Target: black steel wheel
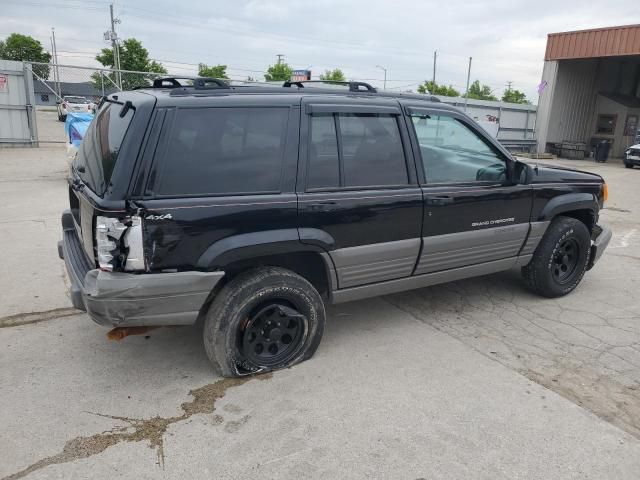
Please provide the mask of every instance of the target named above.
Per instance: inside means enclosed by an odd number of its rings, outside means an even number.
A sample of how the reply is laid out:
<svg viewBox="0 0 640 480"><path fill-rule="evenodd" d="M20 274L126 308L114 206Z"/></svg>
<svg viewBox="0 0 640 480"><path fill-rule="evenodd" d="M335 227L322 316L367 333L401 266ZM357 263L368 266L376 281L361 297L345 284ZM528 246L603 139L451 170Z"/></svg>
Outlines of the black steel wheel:
<svg viewBox="0 0 640 480"><path fill-rule="evenodd" d="M205 350L213 365L226 377L234 377L286 368L310 358L317 349L323 334L326 314L322 298L313 285L300 275L280 267L264 267L240 273L225 285L216 295L206 315L203 333Z"/></svg>
<svg viewBox="0 0 640 480"><path fill-rule="evenodd" d="M529 288L540 295L551 298L565 295L575 289L582 279L586 270L590 257L591 243L590 232L586 225L579 220L574 218L560 216L553 219L534 253L530 262L522 268L522 275Z"/></svg>
<svg viewBox="0 0 640 480"><path fill-rule="evenodd" d="M302 345L307 329L308 319L292 306L286 305L283 299L281 304L276 300L257 308L241 327L240 344L241 352L245 358L255 364L270 367L285 362L297 353Z"/></svg>
<svg viewBox="0 0 640 480"><path fill-rule="evenodd" d="M573 275L578 265L578 261L580 257L580 247L577 240L574 238L568 238L559 245L554 255L552 270L554 280L559 284L565 284Z"/></svg>

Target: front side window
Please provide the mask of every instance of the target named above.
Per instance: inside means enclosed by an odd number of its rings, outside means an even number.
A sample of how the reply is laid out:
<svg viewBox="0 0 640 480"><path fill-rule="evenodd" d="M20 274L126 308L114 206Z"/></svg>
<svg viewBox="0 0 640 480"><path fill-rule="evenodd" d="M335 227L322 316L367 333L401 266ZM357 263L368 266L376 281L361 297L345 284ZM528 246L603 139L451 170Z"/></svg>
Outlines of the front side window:
<svg viewBox="0 0 640 480"><path fill-rule="evenodd" d="M412 115L412 121L420 148L427 183L461 183L481 181L489 181L502 182L506 179L506 164L504 158L498 153L477 133L460 121L450 116L433 114L435 115Z"/></svg>
<svg viewBox="0 0 640 480"><path fill-rule="evenodd" d="M396 116L381 114L335 114L315 115L311 117L311 139L309 149L309 165L307 183L307 188L366 187L408 185L408 178L405 157Z"/></svg>
<svg viewBox="0 0 640 480"><path fill-rule="evenodd" d="M161 195L215 195L278 192L280 187L288 117L288 108L206 108L178 109L169 137L168 148L163 161L163 168L156 192Z"/></svg>

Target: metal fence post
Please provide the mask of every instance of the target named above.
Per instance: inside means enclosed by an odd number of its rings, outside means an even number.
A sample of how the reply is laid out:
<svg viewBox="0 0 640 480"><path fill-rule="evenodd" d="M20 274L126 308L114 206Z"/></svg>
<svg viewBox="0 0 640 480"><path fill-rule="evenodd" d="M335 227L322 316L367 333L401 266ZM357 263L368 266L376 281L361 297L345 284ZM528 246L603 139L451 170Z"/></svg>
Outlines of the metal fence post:
<svg viewBox="0 0 640 480"><path fill-rule="evenodd" d="M31 141L31 145L34 147L39 147L38 138L38 132L35 111L35 97L32 70L32 66L27 63L23 63L23 70L24 80L27 120L29 125Z"/></svg>

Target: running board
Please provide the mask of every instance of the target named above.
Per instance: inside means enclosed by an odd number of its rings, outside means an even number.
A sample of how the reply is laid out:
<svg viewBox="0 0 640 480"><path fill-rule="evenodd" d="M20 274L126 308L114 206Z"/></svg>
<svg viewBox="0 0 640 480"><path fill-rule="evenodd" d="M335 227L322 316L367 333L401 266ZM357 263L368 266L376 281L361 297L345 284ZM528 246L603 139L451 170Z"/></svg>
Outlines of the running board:
<svg viewBox="0 0 640 480"><path fill-rule="evenodd" d="M331 303L336 304L415 289L434 285L508 270L515 266L527 265L533 255L526 256L514 257L463 267L437 272L419 275L345 289L334 290L331 295Z"/></svg>

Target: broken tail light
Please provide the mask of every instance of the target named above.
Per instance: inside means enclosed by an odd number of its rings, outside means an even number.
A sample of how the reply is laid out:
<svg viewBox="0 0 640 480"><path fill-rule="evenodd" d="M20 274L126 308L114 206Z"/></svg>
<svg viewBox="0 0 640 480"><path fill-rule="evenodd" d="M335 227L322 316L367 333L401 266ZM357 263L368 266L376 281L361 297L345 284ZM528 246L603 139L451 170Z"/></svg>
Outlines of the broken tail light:
<svg viewBox="0 0 640 480"><path fill-rule="evenodd" d="M96 254L100 269L107 271L122 270L130 271L141 270L145 269L142 238L142 226L141 217L137 216L127 217L121 220L116 218L99 216L96 219Z"/></svg>

